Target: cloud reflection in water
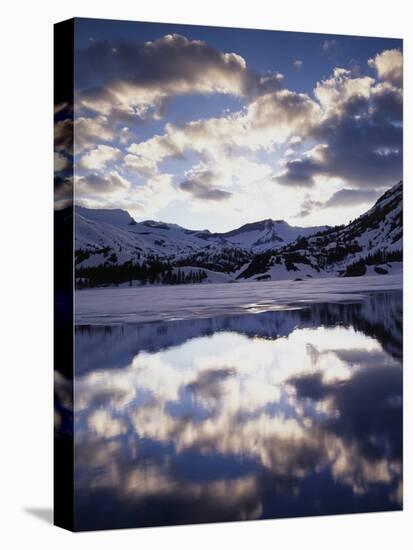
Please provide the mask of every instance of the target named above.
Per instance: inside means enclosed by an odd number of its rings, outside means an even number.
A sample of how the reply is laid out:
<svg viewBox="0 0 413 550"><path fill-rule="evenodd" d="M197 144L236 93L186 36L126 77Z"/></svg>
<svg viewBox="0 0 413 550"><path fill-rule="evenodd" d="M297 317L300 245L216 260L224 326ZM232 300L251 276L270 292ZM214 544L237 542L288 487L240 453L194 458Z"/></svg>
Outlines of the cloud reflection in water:
<svg viewBox="0 0 413 550"><path fill-rule="evenodd" d="M138 329L147 338L136 341L136 328L96 331L78 329L77 338L85 353L89 342L91 354L97 336L105 341L105 346L114 350L106 359L99 355L99 363L89 356L89 364L76 378L75 407L77 520L79 529L217 521L397 509L401 508L402 412L402 370L397 345L401 296L392 296L387 316L375 315L382 310L373 303L354 309L354 304L342 305L335 322L330 306L317 305L314 310L277 312L216 320L200 320L191 322L188 338L186 322L152 323ZM375 295L370 302L382 299Z"/></svg>

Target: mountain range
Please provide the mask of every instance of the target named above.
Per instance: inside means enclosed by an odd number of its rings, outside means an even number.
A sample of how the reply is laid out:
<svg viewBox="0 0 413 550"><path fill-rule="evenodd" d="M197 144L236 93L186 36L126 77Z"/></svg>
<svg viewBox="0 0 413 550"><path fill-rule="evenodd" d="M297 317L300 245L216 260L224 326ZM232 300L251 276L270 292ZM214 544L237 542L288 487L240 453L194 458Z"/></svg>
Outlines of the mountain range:
<svg viewBox="0 0 413 550"><path fill-rule="evenodd" d="M402 206L403 184L399 182L380 197L369 211L347 224L339 226L295 227L282 220L268 219L247 224L225 233L214 233L207 230L192 230L173 224L149 220L137 223L125 210L92 209L75 206L75 259L77 288L105 285L169 284L278 280L283 279L301 280L315 277L381 275L401 271L402 262Z"/></svg>

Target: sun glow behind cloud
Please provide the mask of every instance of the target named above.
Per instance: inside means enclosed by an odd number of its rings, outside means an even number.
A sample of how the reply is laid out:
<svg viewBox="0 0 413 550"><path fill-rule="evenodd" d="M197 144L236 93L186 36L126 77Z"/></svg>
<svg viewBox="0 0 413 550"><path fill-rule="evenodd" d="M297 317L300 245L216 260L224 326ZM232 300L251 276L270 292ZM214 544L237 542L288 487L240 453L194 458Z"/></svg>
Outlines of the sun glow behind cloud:
<svg viewBox="0 0 413 550"><path fill-rule="evenodd" d="M198 229L225 230L263 218L283 218L295 225L317 225L347 222L368 208L380 193L401 178L402 94L402 52L386 39L361 51L357 75L354 70L349 52L347 66L334 65L334 51L351 47L351 37L315 41L316 35L295 35L294 51L283 54L276 48L284 33L271 33L274 55L270 70L259 69L259 59L269 53L252 44L240 52L234 35L234 50L222 49L204 28L203 39L195 38L197 28L187 28L191 37L173 31L162 34L156 25L150 39L140 38L138 23L136 36L121 41L112 37L108 26L107 36L79 45L76 55L74 132L75 138L75 195L78 203L97 208L124 208L138 219L155 218ZM56 169L63 180L71 153L67 136L71 126L62 107L57 123L57 146ZM310 60L305 57L303 45L311 36L317 55ZM87 26L87 19L80 24L78 36L84 36ZM299 79L302 89L289 87L289 80Z"/></svg>

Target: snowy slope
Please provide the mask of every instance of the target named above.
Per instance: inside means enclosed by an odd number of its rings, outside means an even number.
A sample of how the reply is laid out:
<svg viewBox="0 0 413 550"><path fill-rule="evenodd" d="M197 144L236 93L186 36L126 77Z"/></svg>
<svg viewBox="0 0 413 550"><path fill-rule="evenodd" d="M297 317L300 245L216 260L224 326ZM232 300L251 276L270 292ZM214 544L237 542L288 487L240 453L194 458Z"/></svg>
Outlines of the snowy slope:
<svg viewBox="0 0 413 550"><path fill-rule="evenodd" d="M75 206L75 210L76 214L91 221L109 224L120 228L125 229L129 226L135 225L136 223L127 211L119 209L90 209L79 206Z"/></svg>
<svg viewBox="0 0 413 550"><path fill-rule="evenodd" d="M141 257L154 254L163 257L173 257L179 254L189 253L205 246L205 241L194 236L194 232L186 230L177 225L148 221L136 223L127 212L119 210L95 210L76 207L75 216L75 228L76 250L92 250L98 246L102 248L108 247L114 251L125 248L133 260L134 255L132 251L138 248Z"/></svg>
<svg viewBox="0 0 413 550"><path fill-rule="evenodd" d="M127 212L120 210L95 210L75 206L76 250L90 252L89 256L85 259L80 255L79 266L103 265L108 260L98 251L108 248L117 254L119 263L141 259L149 255L156 255L163 259L184 261L193 260L207 262L214 257L212 264L218 261L216 256L229 253L235 249L240 249L240 253L245 260L245 254L255 253L283 246L293 241L300 235L307 235L326 227L308 228L293 227L283 221L266 220L243 226L236 230L225 233L212 233L207 230L200 231L188 230L178 225L148 220L137 224Z"/></svg>
<svg viewBox="0 0 413 550"><path fill-rule="evenodd" d="M267 219L257 222L246 224L234 230L220 234L211 234L209 239L213 239L216 237L224 239L232 245L237 247L249 249L256 253L271 249L278 248L287 244L295 240L300 236L307 236L317 231L325 229L325 226L319 227L297 227L291 226L283 220L275 220Z"/></svg>
<svg viewBox="0 0 413 550"><path fill-rule="evenodd" d="M399 182L377 200L374 206L367 212L352 222L341 231L341 239L355 240L363 250L354 257L364 257L366 250L369 255L384 249L388 252L393 251L401 250L403 246L403 223L402 219L403 211L402 199L403 193L403 183Z"/></svg>
<svg viewBox="0 0 413 550"><path fill-rule="evenodd" d="M402 205L403 183L399 182L378 199L371 209L345 226L332 227L297 240L283 247L254 256L252 260L236 277L240 280L265 280L302 279L310 277L374 275L381 275L401 272L402 268L403 231L402 216Z"/></svg>
<svg viewBox="0 0 413 550"><path fill-rule="evenodd" d="M97 210L75 207L75 250L77 277L86 284L123 284L158 283L177 284L192 282L295 280L333 276L380 275L400 272L402 256L402 182L399 182L377 200L373 207L360 217L346 225L333 227L293 227L284 221L269 219L247 224L226 233L212 233L207 230L198 231L186 229L178 225L148 220L138 223L124 210Z"/></svg>

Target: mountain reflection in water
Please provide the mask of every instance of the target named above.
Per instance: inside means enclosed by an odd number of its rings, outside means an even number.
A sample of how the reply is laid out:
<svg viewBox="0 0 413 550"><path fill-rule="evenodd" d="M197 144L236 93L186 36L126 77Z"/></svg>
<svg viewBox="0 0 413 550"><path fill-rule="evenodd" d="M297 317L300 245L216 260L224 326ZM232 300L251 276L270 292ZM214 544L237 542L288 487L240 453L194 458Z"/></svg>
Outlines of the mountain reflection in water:
<svg viewBox="0 0 413 550"><path fill-rule="evenodd" d="M402 508L402 296L399 292L372 294L360 303L316 304L303 309L185 321L156 322L112 327L79 327L76 331L75 433L76 529L96 529L389 510Z"/></svg>

